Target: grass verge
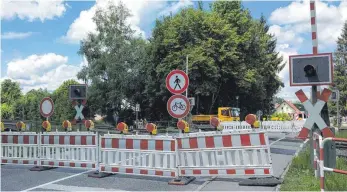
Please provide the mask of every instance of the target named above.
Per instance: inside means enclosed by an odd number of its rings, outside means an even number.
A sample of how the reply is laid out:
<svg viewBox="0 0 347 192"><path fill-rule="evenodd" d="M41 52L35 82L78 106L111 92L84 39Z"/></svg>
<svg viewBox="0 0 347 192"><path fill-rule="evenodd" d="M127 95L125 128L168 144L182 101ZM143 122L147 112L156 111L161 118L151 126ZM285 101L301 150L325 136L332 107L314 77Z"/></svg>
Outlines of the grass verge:
<svg viewBox="0 0 347 192"><path fill-rule="evenodd" d="M314 171L310 165L310 154L309 147L306 147L298 156L294 158L281 186L281 191L320 191L319 179L314 177ZM325 185L326 191L347 191L347 175L339 174L337 173L325 172ZM347 159L338 157L336 163L336 169L347 170ZM347 138L347 132L338 132L335 137Z"/></svg>

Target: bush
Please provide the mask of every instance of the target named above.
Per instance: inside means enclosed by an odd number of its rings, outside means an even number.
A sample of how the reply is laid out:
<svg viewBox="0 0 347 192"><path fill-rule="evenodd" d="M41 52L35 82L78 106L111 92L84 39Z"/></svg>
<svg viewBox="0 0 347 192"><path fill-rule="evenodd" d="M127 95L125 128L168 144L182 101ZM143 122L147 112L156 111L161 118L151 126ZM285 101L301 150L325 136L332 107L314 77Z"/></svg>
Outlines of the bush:
<svg viewBox="0 0 347 192"><path fill-rule="evenodd" d="M281 121L287 121L291 120L291 117L286 113L276 113L278 112L274 113L275 114L271 115L271 119L277 119Z"/></svg>

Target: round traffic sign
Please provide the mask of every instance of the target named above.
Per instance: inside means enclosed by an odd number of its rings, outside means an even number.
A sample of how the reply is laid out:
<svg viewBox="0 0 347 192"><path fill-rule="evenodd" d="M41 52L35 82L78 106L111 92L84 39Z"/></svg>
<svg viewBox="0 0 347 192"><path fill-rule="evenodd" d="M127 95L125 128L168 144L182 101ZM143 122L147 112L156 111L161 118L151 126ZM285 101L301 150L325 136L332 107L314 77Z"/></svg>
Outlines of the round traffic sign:
<svg viewBox="0 0 347 192"><path fill-rule="evenodd" d="M259 109L256 113L257 116L259 117L263 115L263 112L260 110Z"/></svg>
<svg viewBox="0 0 347 192"><path fill-rule="evenodd" d="M174 95L170 97L167 103L167 109L170 115L175 118L182 118L186 116L189 113L190 109L190 104L188 98L182 95Z"/></svg>
<svg viewBox="0 0 347 192"><path fill-rule="evenodd" d="M180 70L173 70L167 75L166 80L166 86L169 91L174 94L180 94L187 90L189 84L189 80L188 76L184 71Z"/></svg>
<svg viewBox="0 0 347 192"><path fill-rule="evenodd" d="M42 99L40 103L40 112L43 117L48 117L52 116L52 115L54 111L54 104L52 99L48 97L46 97Z"/></svg>

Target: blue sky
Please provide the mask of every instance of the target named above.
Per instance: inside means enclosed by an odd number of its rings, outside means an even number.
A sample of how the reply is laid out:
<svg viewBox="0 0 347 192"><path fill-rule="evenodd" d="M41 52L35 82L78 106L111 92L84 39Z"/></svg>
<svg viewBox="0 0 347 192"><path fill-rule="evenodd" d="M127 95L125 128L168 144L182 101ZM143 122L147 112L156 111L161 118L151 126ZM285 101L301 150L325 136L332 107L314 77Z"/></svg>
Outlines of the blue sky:
<svg viewBox="0 0 347 192"><path fill-rule="evenodd" d="M96 3L92 1L60 2L51 3L46 1L33 4L29 2L7 2L3 3L1 15L1 77L14 79L20 82L24 92L34 88L47 88L53 91L64 80L74 77L77 72L83 64L83 58L77 54L79 47L79 41L93 26L90 19L96 4L102 6L100 1ZM250 10L253 17L258 18L264 13L270 26L270 31L278 38L278 51L286 58L291 54L304 54L311 53L311 43L309 19L309 8L307 2L275 1L262 2L247 1L242 4ZM344 19L347 19L347 2L318 2L316 7L322 17L318 17L318 35L320 46L320 52L332 52L335 47L335 40L339 34ZM134 15L134 19L130 22L136 31L144 33L144 36L149 37L154 26L154 22L158 15L171 11L175 13L182 7L193 5L197 7L197 2L186 0L166 2L147 2L136 0L125 2ZM287 86L278 95L294 99L292 89ZM285 70L279 74L286 84L288 80ZM209 2L204 2L207 8Z"/></svg>

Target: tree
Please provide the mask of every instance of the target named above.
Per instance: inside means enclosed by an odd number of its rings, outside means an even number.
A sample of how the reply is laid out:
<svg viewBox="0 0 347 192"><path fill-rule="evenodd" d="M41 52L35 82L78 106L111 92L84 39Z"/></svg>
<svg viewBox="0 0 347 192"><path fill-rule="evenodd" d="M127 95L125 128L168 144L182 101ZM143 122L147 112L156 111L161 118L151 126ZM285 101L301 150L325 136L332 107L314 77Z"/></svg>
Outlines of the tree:
<svg viewBox="0 0 347 192"><path fill-rule="evenodd" d="M12 119L13 117L13 108L9 105L6 103L2 103L1 106L1 118L4 119Z"/></svg>
<svg viewBox="0 0 347 192"><path fill-rule="evenodd" d="M216 113L217 106L237 106L236 96L240 96L239 103L243 114L256 111L260 109L271 110L273 97L282 84L276 73L283 68L282 59L275 50L276 41L272 36L267 34L268 28L264 18L259 21L253 20L248 11L243 9L240 2L235 1L229 2L217 2L212 3L211 11L190 8L184 9L174 16L168 16L157 21L150 40L151 44L151 56L152 64L149 71L151 78L147 80L146 92L152 100L148 101L155 118L167 117L166 102L171 95L165 87L165 77L172 69L185 69L185 57L189 54L189 74L190 82L188 95L197 97L197 103L192 113Z"/></svg>
<svg viewBox="0 0 347 192"><path fill-rule="evenodd" d="M32 120L43 120L46 119L42 117L39 110L41 100L45 97L50 96L50 93L46 90L48 89L41 89L41 88L36 90L34 89L31 90L21 97L14 105L14 114L15 118L21 119Z"/></svg>
<svg viewBox="0 0 347 192"><path fill-rule="evenodd" d="M21 97L21 93L20 84L9 79L5 79L2 83L1 81L1 103L7 103L8 105L12 105Z"/></svg>
<svg viewBox="0 0 347 192"><path fill-rule="evenodd" d="M347 116L347 20L344 24L341 35L338 39L337 42L337 47L336 51L334 55L334 81L335 87L339 90L340 94L339 104L340 108L340 114L343 116ZM336 103L334 102L329 102L329 108L334 116L335 114L336 116Z"/></svg>
<svg viewBox="0 0 347 192"><path fill-rule="evenodd" d="M142 40L136 36L135 31L130 28L130 25L126 24L131 14L121 1L117 5L109 3L106 11L98 9L93 19L95 21L97 33L90 33L86 39L82 41L79 53L87 58L88 66L84 67L78 74L78 78L84 80L90 84L88 90L90 108L97 113L106 114L108 120L114 123L113 115L122 112L120 111L129 107L123 103L129 103L132 107L134 102L138 99L141 94L141 90L137 90L142 83L137 81L141 80L141 65L146 61L144 51L147 44Z"/></svg>

